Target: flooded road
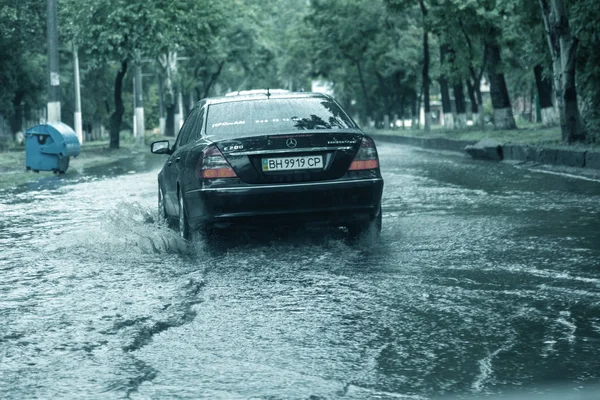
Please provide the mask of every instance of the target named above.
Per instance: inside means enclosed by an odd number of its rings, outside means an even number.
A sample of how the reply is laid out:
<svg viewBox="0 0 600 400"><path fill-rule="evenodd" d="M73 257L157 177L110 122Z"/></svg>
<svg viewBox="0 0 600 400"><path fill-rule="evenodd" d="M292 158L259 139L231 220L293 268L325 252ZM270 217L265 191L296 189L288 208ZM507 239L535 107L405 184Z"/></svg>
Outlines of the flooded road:
<svg viewBox="0 0 600 400"><path fill-rule="evenodd" d="M340 231L316 231L239 233L222 237L216 245L184 244L174 232L156 222L156 163L127 165L74 178L54 177L17 189L0 192L0 399L44 398L369 399L436 399L463 395L548 393L558 387L566 393L575 394L600 382L600 182L469 160L461 156L381 143L379 148L384 179L383 228L381 239L349 242Z"/></svg>

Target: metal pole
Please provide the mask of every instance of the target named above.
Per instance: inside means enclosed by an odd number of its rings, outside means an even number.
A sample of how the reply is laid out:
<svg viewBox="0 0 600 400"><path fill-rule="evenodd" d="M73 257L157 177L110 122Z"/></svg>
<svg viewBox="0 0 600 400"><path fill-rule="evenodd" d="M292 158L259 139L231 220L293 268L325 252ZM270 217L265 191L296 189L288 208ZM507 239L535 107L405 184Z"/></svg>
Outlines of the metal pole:
<svg viewBox="0 0 600 400"><path fill-rule="evenodd" d="M75 102L74 120L75 130L80 143L83 143L84 137L83 139L82 120L81 107L80 84L79 65L78 56L78 52L77 47L73 44L74 70L74 80Z"/></svg>
<svg viewBox="0 0 600 400"><path fill-rule="evenodd" d="M61 122L60 90L60 83L58 41L57 11L56 0L47 0L47 30L48 52L48 66L49 76L48 99L48 122Z"/></svg>
<svg viewBox="0 0 600 400"><path fill-rule="evenodd" d="M189 114L189 113L195 104L194 92L193 88L189 93L189 102L187 110L187 114Z"/></svg>
<svg viewBox="0 0 600 400"><path fill-rule="evenodd" d="M137 128L136 124L137 120L135 112L136 106L136 79L135 74L132 79L132 95L133 93L132 100L132 106L133 112L132 119L133 133L133 137L136 138L137 136Z"/></svg>
<svg viewBox="0 0 600 400"><path fill-rule="evenodd" d="M183 97L180 86L178 89L177 106L176 108L175 123L176 124L175 129L176 134L178 133L181 128L184 118L183 101Z"/></svg>
<svg viewBox="0 0 600 400"><path fill-rule="evenodd" d="M177 81L173 86L173 96L172 100L175 106L174 125L174 133L176 137L182 125L182 109L180 99L181 93L181 89L179 79L180 78L177 73L177 63L178 59L176 50L172 52L169 52L169 63L171 76L170 78L172 83L175 78Z"/></svg>
<svg viewBox="0 0 600 400"><path fill-rule="evenodd" d="M141 59L136 63L135 80L135 107L136 131L137 142L143 142L145 134L144 115L143 99L142 82L142 74Z"/></svg>
<svg viewBox="0 0 600 400"><path fill-rule="evenodd" d="M164 84L162 75L160 71L157 72L158 76L159 88L158 87L159 95L159 119L160 135L164 136L166 133L166 122L164 102Z"/></svg>

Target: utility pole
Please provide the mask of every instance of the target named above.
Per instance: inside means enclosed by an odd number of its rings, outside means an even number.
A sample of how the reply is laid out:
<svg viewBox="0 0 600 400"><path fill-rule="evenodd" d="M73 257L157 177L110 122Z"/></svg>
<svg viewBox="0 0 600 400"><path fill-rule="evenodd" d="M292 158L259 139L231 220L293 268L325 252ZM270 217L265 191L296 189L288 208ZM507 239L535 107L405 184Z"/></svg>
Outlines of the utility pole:
<svg viewBox="0 0 600 400"><path fill-rule="evenodd" d="M179 85L178 95L177 100L177 104L175 118L175 130L176 134L178 133L181 128L184 119L183 100L181 85Z"/></svg>
<svg viewBox="0 0 600 400"><path fill-rule="evenodd" d="M164 102L164 85L162 73L158 69L157 73L159 85L158 92L159 90L159 119L160 135L165 136L166 134L166 122Z"/></svg>
<svg viewBox="0 0 600 400"><path fill-rule="evenodd" d="M135 114L136 106L136 76L134 75L132 79L132 90L133 98L132 96L133 105L132 103L133 114L132 119L133 133L133 137L136 138L137 136L137 127L136 125L137 121L136 112Z"/></svg>
<svg viewBox="0 0 600 400"><path fill-rule="evenodd" d="M144 113L143 102L142 79L142 68L141 59L138 59L135 68L135 126L135 132L136 142L139 143L143 142L145 134Z"/></svg>
<svg viewBox="0 0 600 400"><path fill-rule="evenodd" d="M58 48L58 34L57 9L56 0L47 0L47 31L48 53L48 60L49 82L48 92L47 117L47 122L61 122L60 90L59 55Z"/></svg>
<svg viewBox="0 0 600 400"><path fill-rule="evenodd" d="M75 104L74 119L75 131L81 145L83 142L82 120L81 107L80 84L78 52L77 48L73 43L74 72L74 86Z"/></svg>

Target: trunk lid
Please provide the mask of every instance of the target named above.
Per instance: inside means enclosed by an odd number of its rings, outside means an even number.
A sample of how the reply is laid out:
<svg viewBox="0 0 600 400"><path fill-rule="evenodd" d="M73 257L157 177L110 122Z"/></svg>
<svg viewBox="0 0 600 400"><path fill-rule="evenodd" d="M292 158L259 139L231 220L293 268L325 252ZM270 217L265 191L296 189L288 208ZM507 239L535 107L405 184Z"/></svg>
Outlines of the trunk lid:
<svg viewBox="0 0 600 400"><path fill-rule="evenodd" d="M215 143L218 148L242 181L253 184L304 182L337 179L345 174L360 146L361 140L364 135L358 130L349 130L324 133L322 129L315 132L305 131L298 133L269 135L223 140Z"/></svg>

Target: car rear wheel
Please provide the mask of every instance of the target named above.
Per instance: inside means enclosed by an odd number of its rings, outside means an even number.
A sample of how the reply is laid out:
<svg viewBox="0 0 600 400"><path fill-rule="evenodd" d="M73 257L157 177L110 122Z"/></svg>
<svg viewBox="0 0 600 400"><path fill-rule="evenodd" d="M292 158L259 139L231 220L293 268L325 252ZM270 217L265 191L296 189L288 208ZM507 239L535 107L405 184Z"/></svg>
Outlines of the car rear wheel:
<svg viewBox="0 0 600 400"><path fill-rule="evenodd" d="M179 206L179 231L180 235L183 239L188 240L191 238L191 232L187 218L187 212L186 212L182 193L179 190L178 194Z"/></svg>

